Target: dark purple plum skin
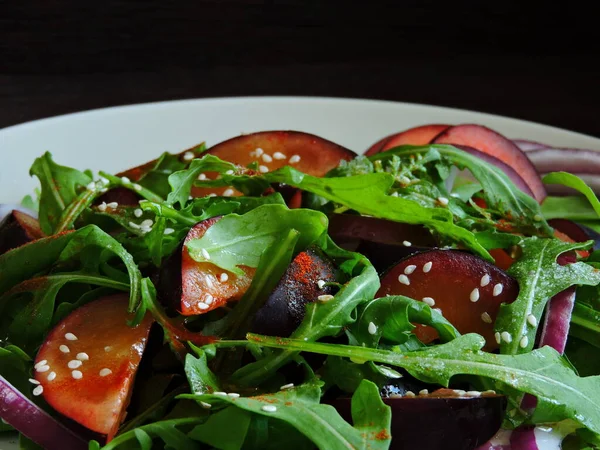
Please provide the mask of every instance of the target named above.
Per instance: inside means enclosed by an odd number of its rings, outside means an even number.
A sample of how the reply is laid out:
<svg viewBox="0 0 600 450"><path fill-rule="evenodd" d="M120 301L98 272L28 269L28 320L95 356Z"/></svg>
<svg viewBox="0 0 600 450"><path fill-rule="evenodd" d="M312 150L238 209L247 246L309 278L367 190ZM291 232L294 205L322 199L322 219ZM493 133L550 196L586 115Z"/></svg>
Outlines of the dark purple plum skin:
<svg viewBox="0 0 600 450"><path fill-rule="evenodd" d="M499 429L503 420L506 403L506 397L498 395L491 395L473 398L461 397L448 397L444 398L422 397L382 398L384 402L392 408L392 418L391 429L392 439L390 450L473 450L487 442ZM350 399L344 398L332 402L342 417L351 423Z"/></svg>
<svg viewBox="0 0 600 450"><path fill-rule="evenodd" d="M13 211L0 222L0 255L10 250L18 247L36 239L43 237L43 234L36 219L26 214L19 211Z"/></svg>

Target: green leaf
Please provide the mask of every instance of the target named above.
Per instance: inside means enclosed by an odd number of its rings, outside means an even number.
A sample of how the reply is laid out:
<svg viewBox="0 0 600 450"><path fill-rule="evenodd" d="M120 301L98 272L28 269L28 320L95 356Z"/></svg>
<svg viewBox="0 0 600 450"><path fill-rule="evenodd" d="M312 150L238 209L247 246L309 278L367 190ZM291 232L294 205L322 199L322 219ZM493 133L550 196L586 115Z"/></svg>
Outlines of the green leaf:
<svg viewBox="0 0 600 450"><path fill-rule="evenodd" d="M430 347L419 351L402 353L394 351L353 346L307 342L301 340L266 337L249 334L248 339L253 342L266 347L279 348L289 351L304 351L349 358L353 358L401 367L417 378L425 382L448 386L451 378L457 375L476 375L499 381L518 391L531 394L538 397L538 409L544 412L545 420L559 421L565 419L572 419L596 433L600 432L600 410L597 406L600 401L600 376L579 378L556 351L547 346L522 355L498 355L480 351L485 342L481 336L473 334L464 335L446 344Z"/></svg>
<svg viewBox="0 0 600 450"><path fill-rule="evenodd" d="M207 444L214 448L225 450L238 450L242 448L252 419L252 414L246 410L234 407L228 407L211 415L205 423L196 426L188 435L190 438Z"/></svg>
<svg viewBox="0 0 600 450"><path fill-rule="evenodd" d="M582 196L566 196L556 197L548 196L543 202L541 206L543 215L547 220L558 218L568 219L576 221L589 220L598 221L598 215L588 200Z"/></svg>
<svg viewBox="0 0 600 450"><path fill-rule="evenodd" d="M63 212L71 202L75 200L78 195L78 190L92 182L91 178L82 172L75 169L59 165L54 162L51 153L47 152L43 155L35 160L30 170L30 175L34 175L39 179L41 186L39 217L40 225L44 233L48 235L53 234L56 226L59 222Z"/></svg>
<svg viewBox="0 0 600 450"><path fill-rule="evenodd" d="M579 177L573 174L565 172L553 172L543 176L542 181L546 184L560 184L575 189L585 196L596 213L598 218L600 215L600 202L591 188Z"/></svg>
<svg viewBox="0 0 600 450"><path fill-rule="evenodd" d="M293 229L300 231L297 248L303 249L307 247L326 231L328 222L327 217L320 212L303 209L295 209L291 210L281 205L263 205L242 215L232 214L226 216L210 227L200 239L194 239L187 243L187 247L193 259L200 262L208 261L224 269L239 275L245 274L238 266L243 265L256 268L263 252Z"/></svg>
<svg viewBox="0 0 600 450"><path fill-rule="evenodd" d="M596 285L600 283L600 271L585 263L579 262L562 266L557 263L557 257L562 253L572 250L589 248L593 242L579 243L566 243L556 239L546 239L533 237L523 239L519 245L522 249L522 256L508 269L508 274L515 278L519 285L519 293L517 298L513 303L501 305L494 329L499 333L508 332L511 337L511 342L501 341L501 352L508 354L525 353L532 349L535 342L537 326L532 326L528 317L533 316L538 325L547 301L556 294L574 285Z"/></svg>
<svg viewBox="0 0 600 450"><path fill-rule="evenodd" d="M185 370L190 388L192 392L198 395L220 391L218 378L215 375L208 367L206 353L197 348L195 350L199 357L197 358L190 354L186 354L185 366Z"/></svg>
<svg viewBox="0 0 600 450"><path fill-rule="evenodd" d="M515 234L496 232L498 231L483 231L475 233L475 235L477 240L484 248L489 249L508 248L514 245L518 245L521 240L523 238Z"/></svg>

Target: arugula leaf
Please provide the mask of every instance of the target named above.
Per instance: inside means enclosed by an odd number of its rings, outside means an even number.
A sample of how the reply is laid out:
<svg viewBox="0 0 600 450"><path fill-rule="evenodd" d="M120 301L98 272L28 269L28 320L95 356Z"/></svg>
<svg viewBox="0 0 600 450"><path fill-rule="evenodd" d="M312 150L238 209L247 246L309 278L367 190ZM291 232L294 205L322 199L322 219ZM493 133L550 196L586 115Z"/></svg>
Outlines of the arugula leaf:
<svg viewBox="0 0 600 450"><path fill-rule="evenodd" d="M208 444L212 448L216 448L224 450L238 450L242 448L248 432L252 419L252 414L244 409L233 407L228 407L211 415L206 422L197 426L189 432L188 436L193 439Z"/></svg>
<svg viewBox="0 0 600 450"><path fill-rule="evenodd" d="M201 349L194 347L194 351L198 354L198 358L196 358L190 354L186 354L185 366L185 370L190 388L193 393L197 395L210 394L216 391L220 391L219 381L213 372L208 368L207 356L205 352Z"/></svg>
<svg viewBox="0 0 600 450"><path fill-rule="evenodd" d="M321 392L319 384L312 382L271 394L264 394L254 397L244 397L234 398L230 396L214 395L181 395L180 397L209 403L214 405L229 404L244 410L286 422L313 441L318 448L330 450L343 449L388 449L390 439L391 409L381 401L377 387L366 379L358 388L352 400L352 413L355 426L353 427L342 419L333 406L319 403ZM269 408L276 408L272 412Z"/></svg>
<svg viewBox="0 0 600 450"><path fill-rule="evenodd" d="M508 248L514 245L518 245L521 240L523 238L515 234L496 232L498 231L483 231L475 233L476 238L478 241L484 248L489 249Z"/></svg>
<svg viewBox="0 0 600 450"><path fill-rule="evenodd" d="M548 196L543 202L541 206L543 216L548 220L558 218L568 219L576 221L589 220L598 221L598 215L588 200L582 196L562 196L558 197Z"/></svg>
<svg viewBox="0 0 600 450"><path fill-rule="evenodd" d="M571 419L597 433L600 432L600 410L597 406L600 401L600 376L582 378L577 376L561 356L549 346L534 350L530 354L512 355L498 355L480 351L485 342L481 336L474 334L463 335L448 343L427 348L419 351L402 353L392 350L375 349L363 347L307 342L302 340L277 338L248 334L248 340L265 347L280 348L289 351L305 351L336 356L353 358L401 367L422 381L447 386L454 375L476 375L499 381L519 391L538 396L538 408L542 413L546 420L559 421L565 419Z"/></svg>
<svg viewBox="0 0 600 450"><path fill-rule="evenodd" d="M30 368L32 361L29 355L14 345L7 345L4 347L0 347L0 374L21 392L31 398L31 386L28 381Z"/></svg>
<svg viewBox="0 0 600 450"><path fill-rule="evenodd" d="M573 174L565 172L553 172L543 176L542 181L546 184L560 184L575 189L585 196L596 213L597 217L600 216L600 202L591 188L579 177Z"/></svg>
<svg viewBox="0 0 600 450"><path fill-rule="evenodd" d="M39 179L41 186L39 217L40 225L44 233L48 235L52 235L66 207L77 198L78 191L81 187L85 187L93 181L89 176L75 169L59 165L54 162L51 153L47 152L43 155L35 160L30 170L30 175L35 176Z"/></svg>
<svg viewBox="0 0 600 450"><path fill-rule="evenodd" d="M257 267L261 256L265 249L272 245L293 229L300 232L296 248L305 249L326 231L328 222L327 216L319 212L305 209L295 209L291 210L282 205L263 205L242 215L232 214L226 216L210 227L200 239L194 239L187 243L187 247L193 259L200 262L208 261L224 269L239 275L245 274L238 266L243 265L251 267Z"/></svg>
<svg viewBox="0 0 600 450"><path fill-rule="evenodd" d="M547 239L532 237L523 239L519 244L522 250L522 256L508 269L508 274L515 278L519 285L519 293L517 298L512 304L501 304L495 326L495 330L500 333L509 332L511 339L509 343L502 339L501 352L507 354L525 353L533 348L535 341L537 326L532 326L530 316L535 318L535 325L539 323L547 301L556 294L574 285L596 285L600 283L600 272L584 262L579 262L563 266L558 264L556 260L559 255L570 250L585 249L591 247L592 241L581 243L566 243L556 239Z"/></svg>

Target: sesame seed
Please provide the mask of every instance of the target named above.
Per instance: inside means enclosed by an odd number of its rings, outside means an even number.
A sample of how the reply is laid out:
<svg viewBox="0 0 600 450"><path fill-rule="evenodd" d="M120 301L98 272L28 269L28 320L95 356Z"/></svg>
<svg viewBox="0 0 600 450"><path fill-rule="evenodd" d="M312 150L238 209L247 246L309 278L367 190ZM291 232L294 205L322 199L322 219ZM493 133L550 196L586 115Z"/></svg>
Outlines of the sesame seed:
<svg viewBox="0 0 600 450"><path fill-rule="evenodd" d="M263 405L261 408L262 411L269 412L275 412L277 411L277 407L273 405Z"/></svg>
<svg viewBox="0 0 600 450"><path fill-rule="evenodd" d="M266 163L270 163L274 160L273 159L270 155L266 154L263 154L262 156L262 160Z"/></svg>
<svg viewBox="0 0 600 450"><path fill-rule="evenodd" d="M48 360L44 360L40 361L34 365L34 369L35 367L37 370L37 368L42 366L47 365Z"/></svg>
<svg viewBox="0 0 600 450"><path fill-rule="evenodd" d="M33 389L33 394L34 396L38 396L42 394L44 390L43 388L44 387L40 385Z"/></svg>
<svg viewBox="0 0 600 450"><path fill-rule="evenodd" d="M35 379L29 378L29 382L35 385L40 385L40 382L39 381Z"/></svg>
<svg viewBox="0 0 600 450"><path fill-rule="evenodd" d="M528 336L523 336L520 341L519 344L519 345L521 348L525 348L528 346L529 342Z"/></svg>
<svg viewBox="0 0 600 450"><path fill-rule="evenodd" d="M490 324L492 323L492 319L490 315L486 312L485 312L481 314L481 320L485 323Z"/></svg>
<svg viewBox="0 0 600 450"><path fill-rule="evenodd" d="M298 163L301 159L302 158L298 155L292 155L289 160L289 163L292 164Z"/></svg>
<svg viewBox="0 0 600 450"><path fill-rule="evenodd" d="M227 175L232 175L234 174L234 170L230 169L231 170L228 170L224 173Z"/></svg>
<svg viewBox="0 0 600 450"><path fill-rule="evenodd" d="M225 392L220 391L217 391L213 392L213 395L222 396L227 396L227 393Z"/></svg>
<svg viewBox="0 0 600 450"><path fill-rule="evenodd" d="M142 189L142 186L138 184L135 183L131 186L133 186L134 190L139 191L143 190Z"/></svg>
<svg viewBox="0 0 600 450"><path fill-rule="evenodd" d="M118 202L111 202L107 204L107 208L108 207L112 209L117 209L119 205Z"/></svg>
<svg viewBox="0 0 600 450"><path fill-rule="evenodd" d="M479 289L478 288L474 288L471 292L469 297L470 301L474 303L478 301L480 297Z"/></svg>
<svg viewBox="0 0 600 450"><path fill-rule="evenodd" d="M129 178L125 176L121 177L121 179L122 183L126 184L130 184L131 182Z"/></svg>
<svg viewBox="0 0 600 450"><path fill-rule="evenodd" d="M90 182L86 187L86 189L90 191L94 191L96 188L96 183L94 182Z"/></svg>
<svg viewBox="0 0 600 450"><path fill-rule="evenodd" d="M481 396L481 392L477 391L467 391L466 394L467 396L474 397L479 397Z"/></svg>
<svg viewBox="0 0 600 450"><path fill-rule="evenodd" d="M70 351L69 347L63 344L59 346L59 350L63 353L69 353Z"/></svg>
<svg viewBox="0 0 600 450"><path fill-rule="evenodd" d="M202 248L201 250L201 254L204 259L209 260L210 260L210 255L208 251L206 249Z"/></svg>
<svg viewBox="0 0 600 450"><path fill-rule="evenodd" d="M395 191L391 193L390 196L395 197L399 197L399 193L396 191Z"/></svg>
<svg viewBox="0 0 600 450"><path fill-rule="evenodd" d="M265 151L261 148L257 148L252 152L250 153L252 157L253 156L260 157L264 152Z"/></svg>
<svg viewBox="0 0 600 450"><path fill-rule="evenodd" d="M105 212L107 208L107 206L106 202L103 202L97 207L100 212Z"/></svg>
<svg viewBox="0 0 600 450"><path fill-rule="evenodd" d="M64 338L70 341L76 341L78 338L72 333L66 333Z"/></svg>
<svg viewBox="0 0 600 450"><path fill-rule="evenodd" d="M140 226L143 227L151 227L153 224L154 223L152 219L145 219L145 220L141 222Z"/></svg>
<svg viewBox="0 0 600 450"><path fill-rule="evenodd" d="M261 173L265 173L269 172L269 170L267 166L261 165L259 166L259 170Z"/></svg>
<svg viewBox="0 0 600 450"><path fill-rule="evenodd" d="M35 370L40 373L46 372L50 370L50 366L47 365L44 365L37 367Z"/></svg>
<svg viewBox="0 0 600 450"><path fill-rule="evenodd" d="M165 228L164 233L164 235L169 235L175 232L176 231L172 228Z"/></svg>
<svg viewBox="0 0 600 450"><path fill-rule="evenodd" d="M145 234L151 232L152 230L152 228L151 227L143 226L144 227L140 227L140 231Z"/></svg>
<svg viewBox="0 0 600 450"><path fill-rule="evenodd" d="M403 175L404 176L400 176L399 181L401 184L406 185L410 184L411 182L411 180L407 177Z"/></svg>
<svg viewBox="0 0 600 450"><path fill-rule="evenodd" d="M57 375L55 372L51 372L47 377L48 382L49 381L54 381L52 380L56 379Z"/></svg>
<svg viewBox="0 0 600 450"><path fill-rule="evenodd" d="M495 332L494 336L497 343L498 344L500 344L501 340L501 336L499 332Z"/></svg>
<svg viewBox="0 0 600 450"><path fill-rule="evenodd" d="M368 330L369 334L373 335L376 334L377 330L377 326L372 322L369 322L368 326Z"/></svg>
<svg viewBox="0 0 600 450"><path fill-rule="evenodd" d="M483 287L487 286L490 282L490 277L488 274L484 274L486 275L483 275L480 282L480 286Z"/></svg>
<svg viewBox="0 0 600 450"><path fill-rule="evenodd" d="M429 393L428 389L424 389L420 391L419 390L419 395L428 395Z"/></svg>
<svg viewBox="0 0 600 450"><path fill-rule="evenodd" d="M408 247L412 246L412 243L410 241L404 240L403 243L404 246Z"/></svg>
<svg viewBox="0 0 600 450"><path fill-rule="evenodd" d="M538 222L543 220L542 216L541 216L537 214L535 215L534 215L533 219L535 220L533 221L538 221Z"/></svg>
<svg viewBox="0 0 600 450"><path fill-rule="evenodd" d="M438 197L437 200L442 206L447 206L449 204L449 200L447 198L443 197Z"/></svg>
<svg viewBox="0 0 600 450"><path fill-rule="evenodd" d="M501 339L507 343L511 343L512 341L512 337L510 333L506 331L505 331L501 333Z"/></svg>
<svg viewBox="0 0 600 450"><path fill-rule="evenodd" d="M276 152L273 154L273 158L277 160L283 160L287 158L286 155L280 152Z"/></svg>
<svg viewBox="0 0 600 450"><path fill-rule="evenodd" d="M323 280L318 280L317 283L317 285L319 289L323 289L324 285L325 287L326 282Z"/></svg>
<svg viewBox="0 0 600 450"><path fill-rule="evenodd" d="M229 277L227 273L222 273L219 277L220 282L224 282L228 281Z"/></svg>
<svg viewBox="0 0 600 450"><path fill-rule="evenodd" d="M442 314L442 310L439 308L434 308L433 310L440 314Z"/></svg>
<svg viewBox="0 0 600 450"><path fill-rule="evenodd" d="M333 299L335 297L332 295L327 294L325 295L319 295L317 298L319 302L327 302Z"/></svg>
<svg viewBox="0 0 600 450"><path fill-rule="evenodd" d="M105 352L110 352L112 349L112 347L110 346L105 346L104 349Z"/></svg>
<svg viewBox="0 0 600 450"><path fill-rule="evenodd" d="M216 197L216 193L210 193L206 196L209 197Z"/></svg>
<svg viewBox="0 0 600 450"><path fill-rule="evenodd" d="M395 394L391 394L390 393L389 398L402 398L403 396L402 394L398 394L394 393Z"/></svg>
<svg viewBox="0 0 600 450"><path fill-rule="evenodd" d="M289 384L282 385L280 388L280 390L285 390L290 389L294 387L294 383L287 383Z"/></svg>
<svg viewBox="0 0 600 450"><path fill-rule="evenodd" d="M89 356L87 353L83 352L76 354L76 359L80 360L81 361L85 361L89 360Z"/></svg>
<svg viewBox="0 0 600 450"><path fill-rule="evenodd" d="M464 396L466 393L466 391L458 389L456 389L452 391L459 396Z"/></svg>
<svg viewBox="0 0 600 450"><path fill-rule="evenodd" d="M407 275L409 275L413 273L416 269L416 265L409 265L404 269L404 273Z"/></svg>
<svg viewBox="0 0 600 450"><path fill-rule="evenodd" d="M399 274L398 280L401 284L408 285L410 285L410 281L408 277L406 275L402 274L400 276Z"/></svg>
<svg viewBox="0 0 600 450"><path fill-rule="evenodd" d="M100 178L100 182L104 185L106 185L110 184L110 182L107 178L100 176L102 177L98 177Z"/></svg>
<svg viewBox="0 0 600 450"><path fill-rule="evenodd" d="M223 192L223 196L228 197L230 197L234 195L234 190L230 188L228 188Z"/></svg>
<svg viewBox="0 0 600 450"><path fill-rule="evenodd" d="M495 395L496 393L496 391L492 390L487 390L482 392L482 395Z"/></svg>
<svg viewBox="0 0 600 450"><path fill-rule="evenodd" d="M104 377L105 377L112 374L112 370L111 370L107 368L100 369L99 376Z"/></svg>
<svg viewBox="0 0 600 450"><path fill-rule="evenodd" d="M433 298L429 297L423 297L422 300L425 303L429 306L432 307L435 305L435 300Z"/></svg>
<svg viewBox="0 0 600 450"><path fill-rule="evenodd" d="M209 305L213 303L214 297L210 294L206 294L204 301L207 305Z"/></svg>
<svg viewBox="0 0 600 450"><path fill-rule="evenodd" d="M233 393L227 393L228 396L232 398L239 398L240 396L240 394L239 393L235 393L231 392Z"/></svg>
<svg viewBox="0 0 600 450"><path fill-rule="evenodd" d="M413 391L408 391L404 394L406 398L407 397L411 397L409 398L416 397L416 396Z"/></svg>
<svg viewBox="0 0 600 450"><path fill-rule="evenodd" d="M198 306L201 310L205 310L209 308L209 305L205 304L207 303L200 302L199 301Z"/></svg>
<svg viewBox="0 0 600 450"><path fill-rule="evenodd" d="M424 273L428 273L431 270L432 266L432 262L426 262L423 267L423 271Z"/></svg>
<svg viewBox="0 0 600 450"><path fill-rule="evenodd" d="M67 366L71 369L76 369L82 366L83 364L83 362L79 360L72 360L68 362Z"/></svg>
<svg viewBox="0 0 600 450"><path fill-rule="evenodd" d="M503 285L501 283L497 283L499 284L494 285L493 290L493 295L494 297L498 296L502 293L503 289Z"/></svg>
<svg viewBox="0 0 600 450"><path fill-rule="evenodd" d="M211 404L203 401L201 401L200 404L202 408L206 409L210 409L212 406ZM200 393L196 394L199 395L203 395Z"/></svg>
<svg viewBox="0 0 600 450"><path fill-rule="evenodd" d="M532 314L529 314L527 317L527 322L530 326L535 327L537 326L537 321L536 317Z"/></svg>
<svg viewBox="0 0 600 450"><path fill-rule="evenodd" d="M207 179L207 178L206 174L202 173L200 173L197 178L197 180L202 181Z"/></svg>
<svg viewBox="0 0 600 450"><path fill-rule="evenodd" d="M130 221L129 223L128 223L131 228L135 229L139 229L142 227L136 223Z"/></svg>
<svg viewBox="0 0 600 450"><path fill-rule="evenodd" d="M78 370L73 370L71 373L73 378L76 379L81 379L83 376L82 372Z"/></svg>
<svg viewBox="0 0 600 450"><path fill-rule="evenodd" d="M194 159L194 153L190 151L186 151L183 155L183 160L186 161L190 161Z"/></svg>

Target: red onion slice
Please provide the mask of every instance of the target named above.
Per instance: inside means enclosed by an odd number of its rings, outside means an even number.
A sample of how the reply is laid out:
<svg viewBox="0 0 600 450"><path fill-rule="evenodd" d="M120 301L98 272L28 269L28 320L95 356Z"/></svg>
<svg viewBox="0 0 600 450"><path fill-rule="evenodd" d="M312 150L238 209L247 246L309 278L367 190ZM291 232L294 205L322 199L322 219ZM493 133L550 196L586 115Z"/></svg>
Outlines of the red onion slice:
<svg viewBox="0 0 600 450"><path fill-rule="evenodd" d="M85 450L89 447L86 442L62 425L32 402L3 377L0 374L0 417L28 438L47 450L62 450L66 449L75 450Z"/></svg>
<svg viewBox="0 0 600 450"><path fill-rule="evenodd" d="M564 171L572 173L591 174L600 174L600 151L566 148L542 148L527 152L527 155L534 164L539 172L543 173L557 171Z"/></svg>
<svg viewBox="0 0 600 450"><path fill-rule="evenodd" d="M544 144L534 141L519 139L514 139L513 142L518 147L523 151L527 152L533 150L548 148L548 146Z"/></svg>
<svg viewBox="0 0 600 450"><path fill-rule="evenodd" d="M536 440L535 434L534 427L520 427L512 431L510 440L511 448L517 450L539 450Z"/></svg>

